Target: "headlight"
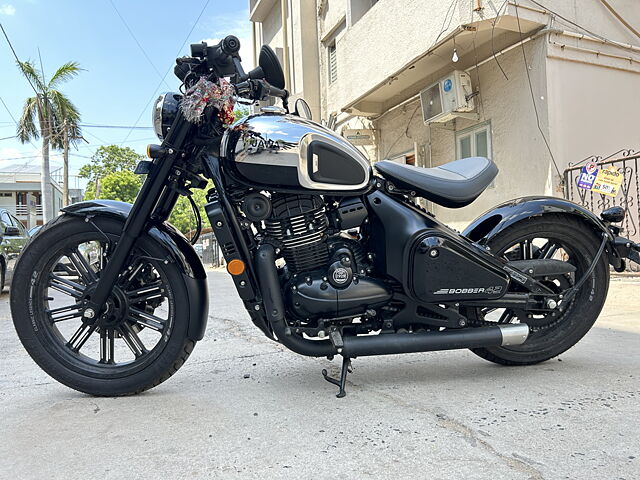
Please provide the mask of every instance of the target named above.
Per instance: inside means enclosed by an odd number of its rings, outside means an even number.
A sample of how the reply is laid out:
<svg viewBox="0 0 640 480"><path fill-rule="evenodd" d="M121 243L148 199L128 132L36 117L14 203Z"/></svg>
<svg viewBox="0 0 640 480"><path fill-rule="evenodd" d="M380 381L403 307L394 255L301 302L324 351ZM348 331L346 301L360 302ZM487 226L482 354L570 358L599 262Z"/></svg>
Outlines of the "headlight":
<svg viewBox="0 0 640 480"><path fill-rule="evenodd" d="M169 92L159 96L155 103L152 114L153 125L155 133L160 140L163 140L176 117L178 112L179 103L183 96L174 92Z"/></svg>

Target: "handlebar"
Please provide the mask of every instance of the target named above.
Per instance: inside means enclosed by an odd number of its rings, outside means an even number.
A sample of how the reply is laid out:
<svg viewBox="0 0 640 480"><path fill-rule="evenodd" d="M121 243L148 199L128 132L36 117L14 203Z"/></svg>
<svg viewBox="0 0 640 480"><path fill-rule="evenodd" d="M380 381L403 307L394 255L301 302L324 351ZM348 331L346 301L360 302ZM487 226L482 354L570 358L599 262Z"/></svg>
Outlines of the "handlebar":
<svg viewBox="0 0 640 480"><path fill-rule="evenodd" d="M261 67L257 67L249 72L245 73L239 56L240 42L237 37L230 35L221 40L217 45L208 45L204 42L190 45L191 57L183 57L176 60L175 74L183 81L192 72L198 75L209 75L217 77L231 77L231 81L234 85L237 95L254 100L263 100L267 97L279 97L285 102L290 94L286 89L278 88L268 83L265 79L265 75Z"/></svg>
<svg viewBox="0 0 640 480"><path fill-rule="evenodd" d="M286 100L290 93L285 89L280 89L270 84L265 79L251 79L237 83L234 85L237 95L255 100L262 100L269 96L276 97Z"/></svg>

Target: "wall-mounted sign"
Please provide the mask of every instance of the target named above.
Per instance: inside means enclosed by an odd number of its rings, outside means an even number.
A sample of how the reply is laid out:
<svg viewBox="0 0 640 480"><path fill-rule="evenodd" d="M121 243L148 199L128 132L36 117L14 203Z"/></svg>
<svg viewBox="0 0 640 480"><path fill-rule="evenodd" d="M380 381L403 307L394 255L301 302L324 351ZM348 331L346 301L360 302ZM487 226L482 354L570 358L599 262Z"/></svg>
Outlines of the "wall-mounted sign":
<svg viewBox="0 0 640 480"><path fill-rule="evenodd" d="M343 132L343 137L347 139L351 143L354 145L374 145L374 130L370 129L345 129Z"/></svg>

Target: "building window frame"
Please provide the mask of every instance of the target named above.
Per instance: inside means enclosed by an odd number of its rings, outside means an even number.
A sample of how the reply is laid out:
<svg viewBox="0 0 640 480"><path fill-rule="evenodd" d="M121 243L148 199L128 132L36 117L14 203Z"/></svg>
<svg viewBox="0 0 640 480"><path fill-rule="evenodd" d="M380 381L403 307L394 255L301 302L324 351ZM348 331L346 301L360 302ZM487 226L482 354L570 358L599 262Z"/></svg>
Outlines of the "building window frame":
<svg viewBox="0 0 640 480"><path fill-rule="evenodd" d="M338 78L337 59L337 51L335 38L331 43L327 45L327 54L328 76L328 81L330 85L336 82Z"/></svg>
<svg viewBox="0 0 640 480"><path fill-rule="evenodd" d="M468 157L484 156L490 159L493 157L492 135L491 122L487 121L459 131L455 131L456 159L460 159ZM485 133L486 131L486 152L478 152L478 134ZM467 139L469 140L469 155L463 154L464 147L462 146L462 142Z"/></svg>

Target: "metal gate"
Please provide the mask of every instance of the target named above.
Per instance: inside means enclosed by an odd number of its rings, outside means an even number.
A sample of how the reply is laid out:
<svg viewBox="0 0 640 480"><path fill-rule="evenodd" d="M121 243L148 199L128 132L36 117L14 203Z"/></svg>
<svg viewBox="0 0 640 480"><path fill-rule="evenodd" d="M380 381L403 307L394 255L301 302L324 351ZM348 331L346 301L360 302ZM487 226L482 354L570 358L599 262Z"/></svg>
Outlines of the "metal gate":
<svg viewBox="0 0 640 480"><path fill-rule="evenodd" d="M623 149L606 157L598 156L592 156L570 165L564 172L564 194L567 199L582 205L597 214L612 206L620 206L626 210L625 220L622 225L624 236L632 239L636 242L640 242L640 183L639 174L640 152L630 149ZM623 182L617 197L612 197L577 187L581 169L588 162L594 162L601 168L616 168L623 176ZM634 263L634 271L638 270Z"/></svg>
<svg viewBox="0 0 640 480"><path fill-rule="evenodd" d="M225 261L215 236L212 232L209 232L201 235L196 245L196 250L202 261L205 266L217 268L225 265Z"/></svg>

